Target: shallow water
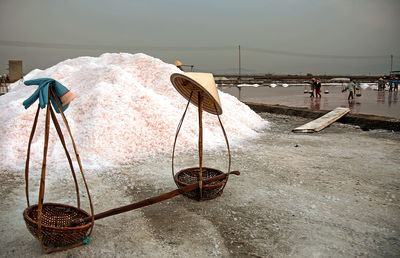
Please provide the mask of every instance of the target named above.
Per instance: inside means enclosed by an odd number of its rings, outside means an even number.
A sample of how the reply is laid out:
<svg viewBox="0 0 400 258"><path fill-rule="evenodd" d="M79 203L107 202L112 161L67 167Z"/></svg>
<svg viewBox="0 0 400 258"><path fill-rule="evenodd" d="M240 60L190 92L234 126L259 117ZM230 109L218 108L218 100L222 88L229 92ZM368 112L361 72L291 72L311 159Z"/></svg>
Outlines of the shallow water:
<svg viewBox="0 0 400 258"><path fill-rule="evenodd" d="M399 92L377 91L371 89L361 90L362 97L357 97L352 101L347 101L348 92L341 93L341 86L322 86L321 98L310 98L310 93L304 93L305 89L310 89L302 86L293 86L288 88L280 87L242 87L240 91L240 101L270 104L276 104L299 107L306 107L315 110L331 110L337 107L349 107L351 113L368 114L391 117L396 118L400 118ZM239 98L239 89L236 87L218 87L223 91L235 96ZM323 93L326 89L330 92L327 94Z"/></svg>

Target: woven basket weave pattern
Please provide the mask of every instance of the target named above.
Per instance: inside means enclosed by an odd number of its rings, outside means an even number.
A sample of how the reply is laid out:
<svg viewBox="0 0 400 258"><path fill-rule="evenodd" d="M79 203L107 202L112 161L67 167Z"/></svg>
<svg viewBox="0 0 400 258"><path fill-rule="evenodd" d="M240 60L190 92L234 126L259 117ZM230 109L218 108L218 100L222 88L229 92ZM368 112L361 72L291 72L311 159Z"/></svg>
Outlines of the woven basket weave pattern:
<svg viewBox="0 0 400 258"><path fill-rule="evenodd" d="M81 241L86 237L87 232L91 226L91 222L82 224L72 227L68 227L73 220L89 217L90 215L84 211L75 207L62 204L46 203L43 206L41 222L42 220L41 233L43 238L43 242L46 246L53 247L61 247L71 245ZM39 238L38 225L38 205L33 205L24 210L24 216L25 222L30 232L34 237Z"/></svg>
<svg viewBox="0 0 400 258"><path fill-rule="evenodd" d="M194 183L199 182L199 175L200 171L198 167L190 168L179 171L175 176L174 179L179 188L182 188L189 184L193 184ZM207 184L203 185L202 194L202 200L208 200L216 198L222 194L222 190L227 182L226 178ZM224 173L219 170L211 168L203 167L202 170L202 174L203 180L218 176ZM192 199L199 200L200 198L200 190L196 188L196 190L182 194Z"/></svg>

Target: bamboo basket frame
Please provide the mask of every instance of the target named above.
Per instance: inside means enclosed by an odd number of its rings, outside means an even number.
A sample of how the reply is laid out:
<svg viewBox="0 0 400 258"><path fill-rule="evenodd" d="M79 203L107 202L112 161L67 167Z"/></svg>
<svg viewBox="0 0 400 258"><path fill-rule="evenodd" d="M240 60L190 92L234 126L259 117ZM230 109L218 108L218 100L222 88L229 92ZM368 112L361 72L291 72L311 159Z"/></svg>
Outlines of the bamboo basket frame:
<svg viewBox="0 0 400 258"><path fill-rule="evenodd" d="M187 181L197 180L199 187L194 191L183 193L186 197L200 201L213 199L221 195L229 178L231 167L231 157L229 143L227 136L214 102L215 113L217 116L226 142L228 154L228 171L225 178L212 184L203 185L203 176L206 179L214 177L214 176L224 174L223 172L216 169L203 167L202 163L203 161L203 127L202 123L203 101L203 91L199 89L191 88L190 95L185 109L177 128L173 146L172 157L172 176L179 190L191 183ZM190 103L192 99L193 95L197 95L198 101L198 107L199 137L198 141L199 151L199 167L187 168L175 173L174 168L174 163L176 144L178 136Z"/></svg>
<svg viewBox="0 0 400 258"><path fill-rule="evenodd" d="M25 175L27 207L23 214L25 222L29 231L39 240L43 250L47 253L66 250L87 243L87 238L91 235L94 224L94 211L92 201L84 174L79 154L68 123L52 86L49 86L49 97L46 112L43 158L39 191L38 205L30 205L29 194L29 163L30 159L31 145L35 132L38 120L38 116L40 111L40 105L38 105L28 144L27 155L25 169ZM47 153L49 137L50 118L52 120L67 157L74 181L77 201L77 207L56 203L43 203L45 188L45 180L47 160ZM54 98L70 137L88 197L90 208L90 215L80 208L80 200L78 183L71 159L59 124L56 116L51 106L50 98ZM68 225L73 221L77 219L82 219L90 217L90 221L86 221L77 225Z"/></svg>

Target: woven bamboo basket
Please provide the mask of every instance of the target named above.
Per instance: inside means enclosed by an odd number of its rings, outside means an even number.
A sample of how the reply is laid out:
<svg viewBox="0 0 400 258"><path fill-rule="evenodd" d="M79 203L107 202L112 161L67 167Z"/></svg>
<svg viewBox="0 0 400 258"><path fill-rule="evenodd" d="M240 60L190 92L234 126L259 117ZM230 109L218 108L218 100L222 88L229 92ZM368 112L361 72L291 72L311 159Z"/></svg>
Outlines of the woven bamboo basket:
<svg viewBox="0 0 400 258"><path fill-rule="evenodd" d="M176 89L182 96L188 100L185 110L179 123L177 129L173 146L172 159L172 176L178 188L181 189L191 184L198 183L199 187L196 189L182 194L192 199L199 200L208 200L213 199L221 195L229 177L231 165L231 158L229 144L227 136L219 115L222 114L222 109L214 79L212 74L204 73L176 73L171 75L171 82ZM190 103L198 107L199 137L198 142L199 150L199 167L186 168L175 174L174 169L174 161L176 142L188 108ZM202 166L203 160L203 129L202 116L203 110L209 113L217 116L220 125L227 145L229 161L228 166L228 172L224 173L217 169ZM227 175L223 179L207 183L203 181L221 175Z"/></svg>
<svg viewBox="0 0 400 258"><path fill-rule="evenodd" d="M199 179L200 167L194 167L185 169L184 169L175 174L174 179L179 189L182 189L187 186L191 184L198 183ZM202 200L208 200L213 199L221 195L225 186L227 182L227 177L223 178L223 179L206 184L202 184ZM203 167L202 170L202 179L205 180L224 174L222 171L213 168ZM201 189L197 188L198 189L182 194L192 199L200 200L200 190Z"/></svg>
<svg viewBox="0 0 400 258"><path fill-rule="evenodd" d="M34 237L38 238L44 251L47 253L69 249L89 242L89 237L92 231L94 223L94 216L93 205L82 167L78 152L67 121L60 104L55 94L54 90L51 85L49 88L49 98L47 106L44 139L43 159L40 184L38 204L30 205L29 196L29 165L31 144L36 128L40 108L39 104L36 114L30 136L28 146L25 170L25 175L27 207L23 213L24 220L29 231ZM50 117L53 123L66 154L74 181L77 201L77 207L58 203L44 203L45 181L50 122ZM71 158L66 146L65 140L55 114L51 106L50 98L54 98L65 124L72 142L79 168L85 185L91 212L91 215L80 208L80 202L79 187ZM82 222L71 226L72 222L82 219Z"/></svg>
<svg viewBox="0 0 400 258"><path fill-rule="evenodd" d="M88 232L92 225L91 222L85 222L78 225L74 225L73 227L69 226L72 222L78 219L84 219L91 216L88 213L81 209L72 206L56 203L44 203L43 206L41 218L41 232L43 244L50 248L55 248L73 245L83 241L86 237ZM39 238L38 221L38 205L32 205L25 209L23 214L27 228L34 237Z"/></svg>

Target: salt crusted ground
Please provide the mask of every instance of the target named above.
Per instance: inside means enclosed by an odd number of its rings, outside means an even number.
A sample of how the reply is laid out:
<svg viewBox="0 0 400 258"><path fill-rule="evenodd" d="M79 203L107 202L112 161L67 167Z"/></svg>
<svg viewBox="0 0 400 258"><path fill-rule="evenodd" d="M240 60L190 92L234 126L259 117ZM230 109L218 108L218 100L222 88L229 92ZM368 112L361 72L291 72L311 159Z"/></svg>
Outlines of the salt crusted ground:
<svg viewBox="0 0 400 258"><path fill-rule="evenodd" d="M171 200L130 212L96 221L90 245L51 255L58 257L286 257L400 257L400 157L400 134L386 131L362 131L355 127L336 123L317 134L293 134L289 130L307 121L306 119L262 114L271 122L271 129L262 133L259 138L251 140L233 152L233 169L242 171L242 176L230 178L223 195L215 200L198 202L179 196ZM90 170L86 172L94 202L96 213L175 189L170 170L170 156L166 155L116 169ZM44 255L37 240L27 232L22 216L25 205L23 170L1 172L0 255L10 257L35 257ZM74 199L72 183L67 173L66 180L51 176L47 182L46 197L50 200L73 204ZM209 166L225 169L226 155L222 152L208 152L205 158ZM188 153L177 158L177 168L196 165L196 153ZM33 201L37 195L38 180L33 180L31 190Z"/></svg>

